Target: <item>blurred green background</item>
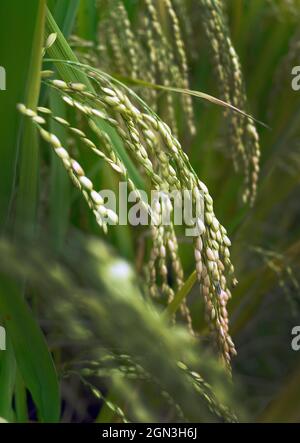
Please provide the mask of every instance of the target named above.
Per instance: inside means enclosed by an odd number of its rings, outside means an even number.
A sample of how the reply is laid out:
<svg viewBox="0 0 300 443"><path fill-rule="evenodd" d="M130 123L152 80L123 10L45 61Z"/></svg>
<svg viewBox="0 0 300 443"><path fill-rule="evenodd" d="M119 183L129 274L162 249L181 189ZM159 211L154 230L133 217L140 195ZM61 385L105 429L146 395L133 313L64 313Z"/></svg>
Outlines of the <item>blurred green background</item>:
<svg viewBox="0 0 300 443"><path fill-rule="evenodd" d="M174 103L180 130L180 140L197 174L208 187L213 198L216 215L228 231L232 242L232 258L239 283L229 304L231 332L239 354L233 361L233 383L229 382L212 356L206 357L206 328L199 290L195 284L188 295L195 329L200 337L196 344L181 325L173 328L145 296L144 282L140 267L140 254L149 249L147 230L125 226L112 226L107 236L101 232L87 206L46 144L40 140L32 126L19 115L15 105L21 101L33 108L38 104L48 106L61 116L66 114L66 108L53 91L49 92L41 82L41 50L49 30L47 7L67 41L72 43L71 34L101 46L98 25L114 2L87 0L11 1L2 0L0 6L0 65L6 68L7 90L0 92L1 119L0 230L0 324L7 328L7 350L0 353L0 416L9 421L181 421L230 421L232 417L224 403L243 421L291 422L300 420L300 351L291 350L292 328L300 323L299 265L300 261L300 210L299 199L300 155L300 91L292 91L292 67L300 64L300 1L230 0L222 2L232 41L241 63L248 100L246 111L269 127L257 124L261 150L261 169L256 200L252 208L242 202L243 176L234 172L223 108L193 97L197 134L191 137L184 124L185 115L177 98ZM183 36L188 57L190 88L219 97L222 87L215 75L199 1L182 1L193 32ZM99 189L117 189L118 178L100 161L80 153L86 171ZM179 234L179 248L186 279L195 270L191 244ZM198 382L184 369L178 367L178 360L208 378L209 388ZM142 2L123 0L133 27ZM54 122L52 130L67 144L68 138L64 130ZM110 274L119 261L126 270L126 281L120 273ZM77 50L71 43L71 47L85 63L88 49ZM43 69L55 68L51 62L44 63ZM99 56L98 66L107 69L107 59L104 67ZM163 92L160 99L163 103L168 93ZM209 398L218 398L207 403L204 391Z"/></svg>

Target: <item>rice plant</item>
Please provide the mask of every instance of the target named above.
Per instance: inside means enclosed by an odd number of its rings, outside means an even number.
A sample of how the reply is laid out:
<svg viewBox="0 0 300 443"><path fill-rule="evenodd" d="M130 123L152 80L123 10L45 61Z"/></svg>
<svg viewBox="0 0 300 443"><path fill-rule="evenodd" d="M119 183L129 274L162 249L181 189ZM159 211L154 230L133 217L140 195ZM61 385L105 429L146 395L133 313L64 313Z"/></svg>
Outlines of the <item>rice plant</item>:
<svg viewBox="0 0 300 443"><path fill-rule="evenodd" d="M298 138L299 100L291 73L299 54L298 1L280 1L275 5L262 1L226 0L117 0L31 1L21 6L14 0L1 1L0 11L2 19L0 61L5 71L7 88L0 92L3 171L1 175L0 304L1 347L0 356L0 419L11 422L179 422L298 421L300 412L297 388L299 358L292 333L299 317L298 166Z"/></svg>

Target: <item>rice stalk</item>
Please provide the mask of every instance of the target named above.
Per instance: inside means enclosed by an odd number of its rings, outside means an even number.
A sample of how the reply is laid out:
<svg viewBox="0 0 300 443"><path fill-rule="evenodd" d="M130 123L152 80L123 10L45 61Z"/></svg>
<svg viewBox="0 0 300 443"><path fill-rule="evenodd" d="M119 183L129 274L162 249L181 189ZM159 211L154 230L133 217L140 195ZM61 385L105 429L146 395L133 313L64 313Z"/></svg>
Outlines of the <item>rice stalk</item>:
<svg viewBox="0 0 300 443"><path fill-rule="evenodd" d="M199 179L191 167L187 156L167 125L162 121L134 94L126 87L101 71L80 65L80 69L86 72L95 86L96 93L87 92L84 84L68 82L59 79L45 80L46 84L56 89L66 103L73 107L86 121L97 137L96 143L88 139L85 132L69 125L68 122L58 116L54 116L57 122L62 124L77 137L90 149L112 166L126 178L130 186L135 187L127 176L125 163L111 150L109 137L95 126L95 118L100 117L116 130L129 154L135 163L148 177L151 183L151 190L166 191L193 189L193 204L195 208L202 194L204 201L204 221L197 219L198 235L195 239L195 257L197 274L206 308L206 316L211 331L223 359L229 368L231 355L235 355L235 349L228 332L228 319L226 304L231 295L229 287L234 270L230 260L229 248L230 244L225 228L221 226L214 214L213 201L206 187ZM92 181L87 177L78 161L72 158L57 136L42 128L46 122L44 117L20 104L19 109L24 115L28 116L37 127L41 135L52 147L62 162L74 184L81 192L94 214L98 223L106 233L108 220L117 224L117 215L103 204L101 197L95 190ZM166 295L169 304L174 299L174 293L168 282L167 252L170 258L177 275L178 290L182 286L183 276L176 247L173 225L167 233L163 225L152 226L153 247L150 256L150 293ZM188 321L190 329L192 329L190 314L184 301L181 309ZM159 202L151 215L161 217L161 207ZM154 266L158 267L161 289L158 285L158 276ZM174 209L169 198L168 205ZM146 205L145 210L151 211ZM156 158L160 160L157 165Z"/></svg>
<svg viewBox="0 0 300 443"><path fill-rule="evenodd" d="M100 42L105 40L110 51L106 49L104 58L95 65L115 74L125 75L133 79L143 79L151 83L161 83L166 86L176 86L187 89L189 85L188 74L188 64L185 47L182 37L181 24L171 0L164 1L164 5L170 18L170 28L175 44L170 43L164 30L160 16L159 2L151 0L146 0L144 4L139 7L138 16L134 23L130 22L126 9L122 0L117 0L107 6L107 11L99 25L98 33ZM167 93L165 97L166 105L166 120L172 128L174 135L178 132L174 97ZM181 97L183 107L186 113L186 127L192 135L196 132L191 98L187 96ZM139 88L138 92L154 110L159 109L159 114L164 115L164 109L160 105L160 101L156 92ZM102 9L104 4L100 3Z"/></svg>

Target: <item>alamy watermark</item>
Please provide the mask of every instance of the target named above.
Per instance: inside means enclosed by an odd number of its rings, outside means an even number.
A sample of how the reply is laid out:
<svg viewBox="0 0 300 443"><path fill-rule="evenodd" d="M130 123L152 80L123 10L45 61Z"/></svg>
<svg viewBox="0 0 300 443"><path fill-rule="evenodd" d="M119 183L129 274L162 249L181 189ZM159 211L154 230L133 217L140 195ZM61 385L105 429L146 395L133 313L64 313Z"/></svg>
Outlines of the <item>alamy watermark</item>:
<svg viewBox="0 0 300 443"><path fill-rule="evenodd" d="M299 91L300 89L300 66L294 66L292 69L291 73L293 77L291 82L291 86L294 91Z"/></svg>
<svg viewBox="0 0 300 443"><path fill-rule="evenodd" d="M300 349L300 326L294 326L292 329L291 333L293 337L291 342L291 346L294 351L299 351Z"/></svg>
<svg viewBox="0 0 300 443"><path fill-rule="evenodd" d="M6 90L6 71L4 67L0 66L0 90Z"/></svg>
<svg viewBox="0 0 300 443"><path fill-rule="evenodd" d="M149 195L143 190L135 190L129 191L127 182L120 182L118 195L113 191L109 189L100 190L99 193L109 211L116 214L118 218L113 218L109 215L103 218L104 222L111 225L127 225L138 226L161 225L166 226L171 225L184 226L186 236L197 236L203 232L204 200L203 193L197 189L191 190L176 190L170 191L156 190L152 190Z"/></svg>
<svg viewBox="0 0 300 443"><path fill-rule="evenodd" d="M6 331L4 327L2 326L0 326L0 351L2 351L6 350Z"/></svg>

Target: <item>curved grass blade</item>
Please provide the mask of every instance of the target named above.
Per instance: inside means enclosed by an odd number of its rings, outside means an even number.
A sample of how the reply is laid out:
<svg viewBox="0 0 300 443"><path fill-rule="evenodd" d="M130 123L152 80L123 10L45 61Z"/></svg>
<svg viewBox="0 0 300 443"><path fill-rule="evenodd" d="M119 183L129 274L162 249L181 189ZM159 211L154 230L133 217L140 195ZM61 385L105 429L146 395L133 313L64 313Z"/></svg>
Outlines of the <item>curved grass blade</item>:
<svg viewBox="0 0 300 443"><path fill-rule="evenodd" d="M17 284L13 282L3 275L1 275L0 302L0 308L1 316L6 319L5 326L9 337L12 343L17 363L23 378L25 384L28 388L37 407L40 419L45 422L58 422L60 413L60 401L58 381L56 371L46 343L42 333L39 327L36 323L29 308L21 295Z"/></svg>
<svg viewBox="0 0 300 443"><path fill-rule="evenodd" d="M4 167L0 175L0 230L3 231L11 226L12 210L12 204L14 196L16 177L16 168L18 157L19 132L21 119L20 115L16 108L17 102L24 102L26 95L26 84L32 59L31 58L33 41L39 6L39 2L21 2L14 0L2 0L0 3L0 15L2 19L0 30L0 39L2 43L0 46L0 55L1 65L5 67L7 83L6 90L1 91L0 109L2 118L0 120L1 146L1 160Z"/></svg>
<svg viewBox="0 0 300 443"><path fill-rule="evenodd" d="M16 363L14 354L10 339L6 337L6 352L0 352L0 412L0 417L2 417L9 421L13 421L14 414L12 408L12 400L15 381L16 369ZM0 319L1 317L1 311L0 313Z"/></svg>
<svg viewBox="0 0 300 443"><path fill-rule="evenodd" d="M39 148L36 130L27 120L24 120L21 134L20 147L20 168L19 187L17 195L17 213L16 224L17 232L24 236L24 232L30 235L33 235L35 228L38 192L39 168ZM37 105L40 91L41 53L43 44L46 4L46 1L39 1L31 52L31 63L29 69L26 88L25 102L28 107L35 110Z"/></svg>
<svg viewBox="0 0 300 443"><path fill-rule="evenodd" d="M229 103L228 103L209 94L199 91L161 85L148 82L141 80L118 75L117 74L111 75L105 72L74 60L52 59L46 59L44 61L80 67L88 70L91 72L96 72L106 77L119 84L123 87L127 84L140 86L170 92L188 95L208 101L219 106L227 108L234 112L238 113L269 129L271 129L268 125L242 110ZM130 89L127 90L146 108L151 112L152 112L148 105Z"/></svg>
<svg viewBox="0 0 300 443"><path fill-rule="evenodd" d="M219 106L227 108L242 115L243 116L250 119L266 128L271 129L268 125L242 110L231 104L209 94L199 91L187 89L161 85L148 82L143 80L135 79L114 74L114 77L128 84L130 84L163 91L184 94L203 99Z"/></svg>
<svg viewBox="0 0 300 443"><path fill-rule="evenodd" d="M79 5L80 0L58 0L53 9L53 15L56 21L64 36L68 38L71 33Z"/></svg>
<svg viewBox="0 0 300 443"><path fill-rule="evenodd" d="M65 170L61 164L55 153L51 150L51 180L50 203L50 219L51 233L56 249L60 250L63 245L69 222L70 202L70 197L71 193L70 188L69 177L65 174ZM55 115L58 115L64 118L66 113L65 105L59 97L55 90L49 90L49 100L50 106ZM65 128L60 125L56 122L52 120L50 124L52 132L57 134L62 142L66 144L67 138L67 134Z"/></svg>

